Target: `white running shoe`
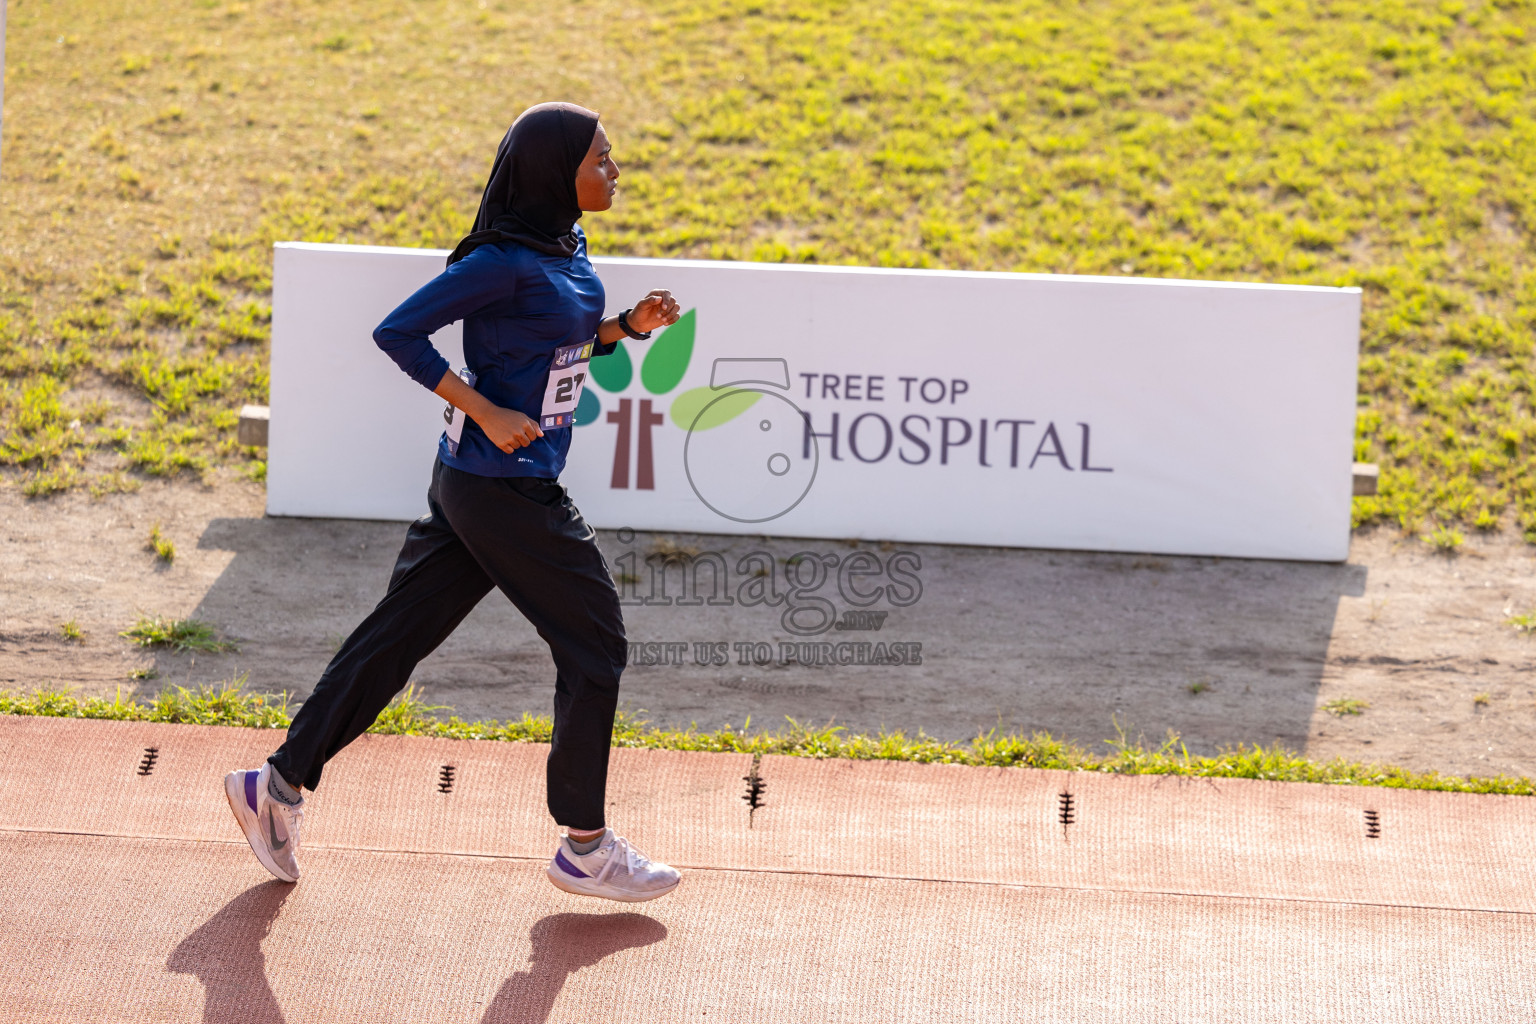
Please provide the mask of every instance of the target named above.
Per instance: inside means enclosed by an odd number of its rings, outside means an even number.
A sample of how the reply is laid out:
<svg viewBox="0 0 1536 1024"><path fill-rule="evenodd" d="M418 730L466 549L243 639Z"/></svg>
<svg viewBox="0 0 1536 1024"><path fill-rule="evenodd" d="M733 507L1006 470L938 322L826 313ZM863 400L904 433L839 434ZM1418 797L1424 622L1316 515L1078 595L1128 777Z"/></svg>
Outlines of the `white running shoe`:
<svg viewBox="0 0 1536 1024"><path fill-rule="evenodd" d="M555 854L547 869L547 876L556 887L572 894L592 896L624 902L641 902L657 898L673 891L680 883L680 871L668 865L651 861L626 840L607 829L597 849L585 855L577 854L570 845L568 838L562 838Z"/></svg>
<svg viewBox="0 0 1536 1024"><path fill-rule="evenodd" d="M269 790L272 765L266 762L260 770L237 770L226 775L225 788L228 802L256 857L265 868L280 880L292 883L298 880L300 872L296 857L299 844L300 825L305 804L289 805L272 797Z"/></svg>

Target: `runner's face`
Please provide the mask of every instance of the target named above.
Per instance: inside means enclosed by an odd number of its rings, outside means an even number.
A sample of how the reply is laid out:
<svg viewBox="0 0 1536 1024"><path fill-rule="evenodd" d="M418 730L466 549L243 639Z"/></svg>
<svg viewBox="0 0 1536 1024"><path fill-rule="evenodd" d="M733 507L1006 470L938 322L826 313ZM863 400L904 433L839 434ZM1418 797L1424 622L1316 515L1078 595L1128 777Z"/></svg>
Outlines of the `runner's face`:
<svg viewBox="0 0 1536 1024"><path fill-rule="evenodd" d="M589 151L577 171L575 178L578 206L582 211L603 211L612 207L619 171L610 154L610 146L604 128L598 124Z"/></svg>

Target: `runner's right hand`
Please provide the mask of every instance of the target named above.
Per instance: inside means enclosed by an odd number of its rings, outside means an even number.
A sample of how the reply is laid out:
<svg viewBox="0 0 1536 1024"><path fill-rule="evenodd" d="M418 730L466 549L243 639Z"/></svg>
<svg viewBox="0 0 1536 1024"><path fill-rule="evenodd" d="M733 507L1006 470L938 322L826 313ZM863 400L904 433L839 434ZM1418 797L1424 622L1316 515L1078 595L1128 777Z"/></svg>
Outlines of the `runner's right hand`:
<svg viewBox="0 0 1536 1024"><path fill-rule="evenodd" d="M492 411L475 419L491 442L506 453L530 444L543 434L536 421L518 411L494 406Z"/></svg>

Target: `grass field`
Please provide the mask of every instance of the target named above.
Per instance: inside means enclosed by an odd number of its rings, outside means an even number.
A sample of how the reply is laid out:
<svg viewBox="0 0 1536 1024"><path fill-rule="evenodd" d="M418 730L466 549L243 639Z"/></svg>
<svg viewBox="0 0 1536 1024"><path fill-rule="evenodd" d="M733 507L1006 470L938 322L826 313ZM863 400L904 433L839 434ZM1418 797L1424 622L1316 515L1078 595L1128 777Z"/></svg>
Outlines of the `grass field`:
<svg viewBox="0 0 1536 1024"><path fill-rule="evenodd" d="M467 226L498 138L524 104L564 96L603 110L624 174L615 212L588 219L596 253L1233 279L1362 286L1365 305L1357 458L1382 464L1380 496L1355 500L1356 524L1384 522L1453 550L1468 530L1518 529L1536 543L1533 341L1536 315L1536 4L1529 0L1372 0L1368 2L1100 0L900 0L884 4L799 0L582 0L561 6L434 0L195 2L11 0L0 194L0 455L6 479L38 497L64 488L130 489L146 476L264 474L260 453L233 440L237 406L265 398L271 242L280 238L448 246Z"/></svg>

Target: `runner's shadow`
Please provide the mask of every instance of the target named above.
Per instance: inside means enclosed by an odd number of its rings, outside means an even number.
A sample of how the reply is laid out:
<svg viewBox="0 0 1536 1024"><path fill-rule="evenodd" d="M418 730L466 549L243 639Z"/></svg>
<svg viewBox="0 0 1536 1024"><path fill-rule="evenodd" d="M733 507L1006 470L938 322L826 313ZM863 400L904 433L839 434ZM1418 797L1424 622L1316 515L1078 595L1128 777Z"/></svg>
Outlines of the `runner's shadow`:
<svg viewBox="0 0 1536 1024"><path fill-rule="evenodd" d="M531 970L515 973L504 982L482 1018L481 1024L542 1024L550 1020L554 1004L570 974L584 967L593 966L609 955L622 950L652 944L667 937L667 929L657 921L639 914L619 913L602 915L563 913L546 917L535 923L531 931Z"/></svg>
<svg viewBox="0 0 1536 1024"><path fill-rule="evenodd" d="M243 1024L284 1024L284 1019L267 979L261 943L293 886L274 880L256 886L239 895L179 944L166 963L170 972L194 974L205 987L205 1006L202 1020L207 1024L214 1022L239 1021Z"/></svg>

